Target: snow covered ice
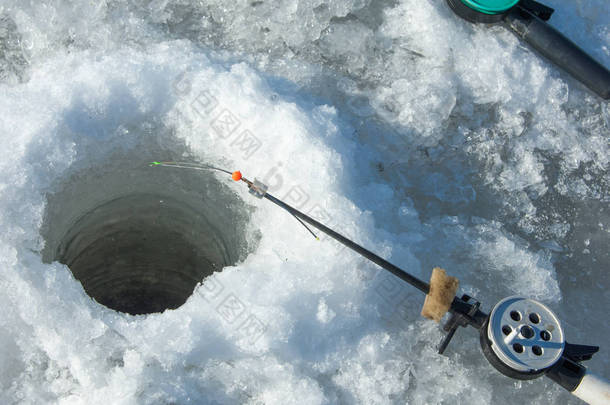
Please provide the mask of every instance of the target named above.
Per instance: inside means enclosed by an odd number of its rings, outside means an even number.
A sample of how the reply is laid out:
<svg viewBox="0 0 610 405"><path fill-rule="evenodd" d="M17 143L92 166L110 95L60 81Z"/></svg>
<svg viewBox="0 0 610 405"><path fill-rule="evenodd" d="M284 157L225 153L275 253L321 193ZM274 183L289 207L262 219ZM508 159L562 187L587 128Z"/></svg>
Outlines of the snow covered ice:
<svg viewBox="0 0 610 405"><path fill-rule="evenodd" d="M580 403L548 379L517 383L497 373L482 356L474 330L460 330L444 357L435 353L442 336L439 326L420 317L423 295L328 239L317 242L293 217L221 175L147 167L149 161L168 159L198 161L238 170L269 185L270 192L316 217L424 280L435 265L460 278L461 290L482 300L485 310L504 296L518 294L542 300L560 315L569 342L602 345L602 351L586 365L601 375L610 376L607 310L609 306L609 105L529 50L504 28L472 25L458 19L441 0L260 1L118 0L94 2L1 0L0 7L0 135L4 153L0 171L0 403L117 404L376 404ZM137 217L120 235L150 235L150 241L108 267L131 270L178 265L195 290L166 312L134 316L115 311L92 300L68 267L60 262L66 241L95 241L99 250L84 266L98 269L109 263L104 252L119 249L106 227L114 218ZM551 22L603 64L610 67L610 2L547 0L557 10ZM188 264L199 256L212 263L204 270ZM121 273L97 283L119 287ZM168 281L168 292L189 289ZM169 243L183 237L185 250Z"/></svg>

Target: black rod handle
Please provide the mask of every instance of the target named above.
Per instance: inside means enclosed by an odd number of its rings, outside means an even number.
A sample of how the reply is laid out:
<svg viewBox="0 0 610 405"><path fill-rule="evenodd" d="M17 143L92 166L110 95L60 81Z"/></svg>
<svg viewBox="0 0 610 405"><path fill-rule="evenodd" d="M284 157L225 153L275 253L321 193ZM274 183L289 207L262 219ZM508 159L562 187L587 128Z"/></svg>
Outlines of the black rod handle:
<svg viewBox="0 0 610 405"><path fill-rule="evenodd" d="M570 74L602 98L606 100L610 98L610 71L586 53L558 31L533 14L523 8L516 6L505 17L505 24L522 39L545 57Z"/></svg>

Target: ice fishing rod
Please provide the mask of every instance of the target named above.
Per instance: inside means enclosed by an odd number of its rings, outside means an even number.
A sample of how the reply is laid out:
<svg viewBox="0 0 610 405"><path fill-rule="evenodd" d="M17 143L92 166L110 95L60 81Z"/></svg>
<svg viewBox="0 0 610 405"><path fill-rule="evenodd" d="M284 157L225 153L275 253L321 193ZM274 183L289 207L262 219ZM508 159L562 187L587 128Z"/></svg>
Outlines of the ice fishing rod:
<svg viewBox="0 0 610 405"><path fill-rule="evenodd" d="M545 375L579 398L592 405L610 405L610 382L590 372L581 363L592 358L600 347L572 344L566 341L560 321L550 308L538 301L528 298L516 296L508 297L498 302L488 314L482 311L480 302L467 295L457 296L458 278L448 276L443 269L434 268L429 283L416 277L270 194L266 185L257 179L250 181L238 171L233 172L207 165L176 162L152 162L150 166L156 166L204 170L214 170L230 174L233 180L246 183L251 194L260 199L264 198L290 213L317 238L307 223L426 294L421 314L439 323L448 311L450 316L443 326L446 334L438 349L440 354L444 352L459 327L473 326L479 333L479 341L484 355L491 365L503 374L514 379L529 380Z"/></svg>
<svg viewBox="0 0 610 405"><path fill-rule="evenodd" d="M594 59L556 29L546 23L551 17L555 10L534 0L446 0L449 7L460 17L474 23L495 24L503 24L521 39L542 55L574 77L602 98L606 100L610 98L610 71Z"/></svg>

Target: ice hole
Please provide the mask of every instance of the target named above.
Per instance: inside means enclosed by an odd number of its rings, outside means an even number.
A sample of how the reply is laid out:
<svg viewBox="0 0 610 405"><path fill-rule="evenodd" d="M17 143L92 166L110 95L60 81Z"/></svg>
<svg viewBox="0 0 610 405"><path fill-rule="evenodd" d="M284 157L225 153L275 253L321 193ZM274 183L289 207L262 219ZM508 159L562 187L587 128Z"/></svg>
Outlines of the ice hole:
<svg viewBox="0 0 610 405"><path fill-rule="evenodd" d="M160 312L181 306L192 293L197 284L213 273L242 260L248 252L246 229L250 211L249 207L212 173L165 168L151 168L143 162L135 167L118 164L109 169L89 168L73 173L58 186L59 191L49 194L42 234L45 240L43 259L47 262L58 261L67 265L90 297L109 308L134 315Z"/></svg>

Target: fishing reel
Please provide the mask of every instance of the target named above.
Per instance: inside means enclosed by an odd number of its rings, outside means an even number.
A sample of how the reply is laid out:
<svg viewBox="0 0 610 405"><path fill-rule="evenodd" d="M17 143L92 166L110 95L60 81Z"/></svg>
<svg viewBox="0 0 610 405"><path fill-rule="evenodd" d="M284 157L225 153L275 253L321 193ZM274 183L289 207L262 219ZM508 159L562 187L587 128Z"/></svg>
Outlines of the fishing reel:
<svg viewBox="0 0 610 405"><path fill-rule="evenodd" d="M451 316L444 326L447 335L439 347L439 354L444 352L458 327L472 326L479 330L480 344L484 355L493 367L501 373L511 378L521 380L531 380L545 375L578 397L591 404L604 403L603 395L610 395L610 386L608 382L588 372L581 362L588 360L600 349L596 346L578 345L566 342L561 322L549 307L535 300L517 296L508 297L498 302L488 316L480 310L480 303L464 294L461 298L455 297L450 308Z"/></svg>
<svg viewBox="0 0 610 405"><path fill-rule="evenodd" d="M606 100L610 98L610 71L595 60L557 30L546 23L551 17L555 10L534 0L446 0L449 7L460 17L470 22L475 23L493 24L502 23L521 39L549 60L570 74L598 95Z"/></svg>
<svg viewBox="0 0 610 405"><path fill-rule="evenodd" d="M512 378L526 380L539 377L559 360L566 346L563 329L556 315L546 306L535 300L519 297L509 297L498 302L491 312L487 321L480 330L480 342L484 354L491 364L500 372Z"/></svg>
<svg viewBox="0 0 610 405"><path fill-rule="evenodd" d="M570 391L574 391L586 373L586 368L579 363L590 359L600 348L596 346L578 345L567 343L560 321L550 308L536 300L514 296L503 299L497 303L491 312L487 321L480 330L480 341L483 353L490 363L503 374L516 379L527 380L546 375Z"/></svg>

